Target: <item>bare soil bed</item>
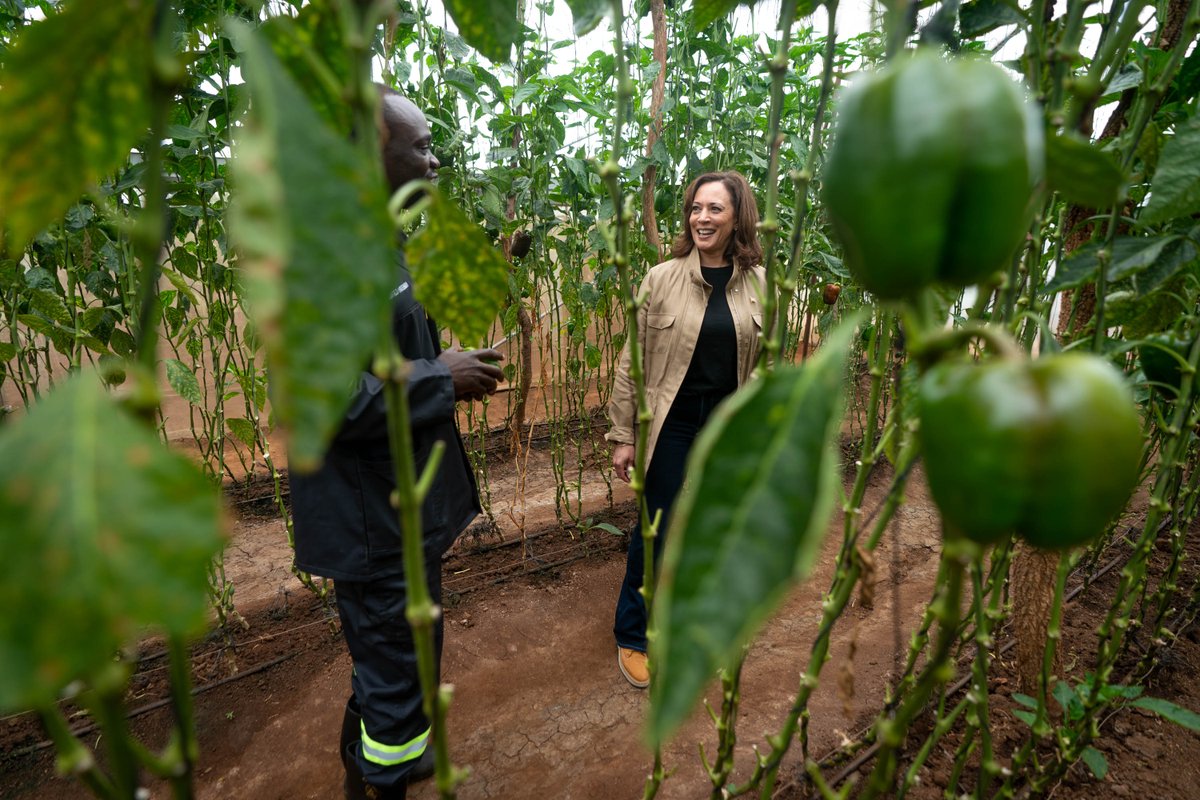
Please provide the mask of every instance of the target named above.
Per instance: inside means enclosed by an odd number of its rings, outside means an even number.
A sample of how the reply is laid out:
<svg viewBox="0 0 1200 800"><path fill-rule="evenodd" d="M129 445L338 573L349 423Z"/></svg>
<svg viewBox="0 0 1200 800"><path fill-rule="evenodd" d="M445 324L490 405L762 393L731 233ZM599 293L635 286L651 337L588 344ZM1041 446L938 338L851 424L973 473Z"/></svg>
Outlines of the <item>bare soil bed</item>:
<svg viewBox="0 0 1200 800"><path fill-rule="evenodd" d="M604 520L627 531L633 518L631 497L623 484L609 488L592 462L577 490L582 502L578 525L555 514L555 484L547 444L536 442L522 462L493 457L490 481L496 525L483 520L467 532L443 563L447 624L443 679L456 687L448 724L452 759L472 772L457 794L462 800L544 798L585 800L638 797L652 760L639 735L647 696L627 684L617 671L611 628L616 592L624 569L624 538L587 525ZM335 749L349 684L350 663L331 611L292 576L285 532L269 501L253 500L266 486L230 494L236 521L225 564L245 626L197 644L194 668L201 758L196 771L198 798L340 798L342 769ZM852 605L839 625L811 710L808 756L819 759L862 733L877 711L932 589L940 543L938 519L917 468L892 531L876 555L876 591L872 606ZM743 675L735 780L744 780L753 766L753 748L781 726L808 658L840 540L840 515L834 515L819 564L810 580L795 589L752 646ZM1200 737L1140 712L1125 711L1106 721L1102 749L1111 768L1102 782L1078 766L1055 795L1068 798L1122 797L1189 798L1200 796ZM29 714L0 719L0 797L57 800L85 796L81 785L56 776L52 751ZM670 775L658 796L667 800L709 797L711 788L697 753L697 743L712 751L716 733L700 709L663 752ZM169 710L162 705L165 665L149 642L129 700L135 732L151 745L160 747L170 726ZM1199 710L1200 643L1194 628L1185 631L1146 691ZM1067 610L1066 666L1083 671L1114 572ZM1011 688L1002 667L991 688L999 756L1005 758L1023 731L1009 713ZM955 747L952 737L923 773L917 797L939 797ZM803 759L795 749L784 763L782 798L807 797L796 782ZM877 507L891 475L883 466L872 479L865 507ZM411 788L414 800L437 797L431 783ZM151 784L153 798L169 796L160 784Z"/></svg>

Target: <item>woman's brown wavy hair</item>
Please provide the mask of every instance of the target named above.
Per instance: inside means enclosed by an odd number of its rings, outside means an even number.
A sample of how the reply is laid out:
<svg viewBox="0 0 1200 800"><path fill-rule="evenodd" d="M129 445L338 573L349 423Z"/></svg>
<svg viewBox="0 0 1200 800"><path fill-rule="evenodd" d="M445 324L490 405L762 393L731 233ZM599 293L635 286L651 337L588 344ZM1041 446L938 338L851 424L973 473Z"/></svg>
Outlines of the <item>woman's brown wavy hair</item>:
<svg viewBox="0 0 1200 800"><path fill-rule="evenodd" d="M721 182L730 194L734 205L735 229L726 250L726 256L731 257L732 263L742 268L752 268L763 261L763 251L758 239L757 228L759 217L756 200L749 184L743 175L736 171L705 173L694 179L688 186L685 192L682 215L682 230L673 242L671 254L676 258L686 257L695 246L689 222L690 210L699 187L710 182Z"/></svg>

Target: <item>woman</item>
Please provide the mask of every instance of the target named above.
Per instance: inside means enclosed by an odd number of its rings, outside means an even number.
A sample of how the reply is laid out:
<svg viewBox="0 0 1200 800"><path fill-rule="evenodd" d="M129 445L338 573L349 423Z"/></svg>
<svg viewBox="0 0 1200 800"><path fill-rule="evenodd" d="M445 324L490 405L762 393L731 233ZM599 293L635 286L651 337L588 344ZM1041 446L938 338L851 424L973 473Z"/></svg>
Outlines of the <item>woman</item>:
<svg viewBox="0 0 1200 800"><path fill-rule="evenodd" d="M648 441L645 496L651 520L660 509L662 514L655 543L655 564L659 563L670 509L682 485L684 466L695 437L715 406L749 379L759 353L762 316L759 302L765 279L757 233L758 214L755 199L745 178L737 172L704 173L688 186L684 200L683 229L672 246L673 259L653 267L641 287L646 296L638 317L648 407L652 414ZM640 591L643 575L643 542L639 524L632 533L625 577L620 591L614 625L620 672L634 687L643 688L649 684L646 653L646 606ZM612 461L617 477L628 483L634 465L637 399L630 373L630 353L627 345L619 365L609 409L611 428L606 438L615 444Z"/></svg>

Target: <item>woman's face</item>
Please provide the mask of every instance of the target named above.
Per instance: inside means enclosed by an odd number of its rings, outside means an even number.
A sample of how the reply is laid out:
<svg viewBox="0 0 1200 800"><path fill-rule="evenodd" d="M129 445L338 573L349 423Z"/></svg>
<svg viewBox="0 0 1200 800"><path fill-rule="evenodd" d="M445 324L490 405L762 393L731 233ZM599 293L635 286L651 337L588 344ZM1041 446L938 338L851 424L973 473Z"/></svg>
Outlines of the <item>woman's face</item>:
<svg viewBox="0 0 1200 800"><path fill-rule="evenodd" d="M721 266L726 264L725 253L734 231L734 215L733 200L728 190L721 181L710 181L697 188L689 215L689 225L695 245L701 255L701 264L708 266Z"/></svg>

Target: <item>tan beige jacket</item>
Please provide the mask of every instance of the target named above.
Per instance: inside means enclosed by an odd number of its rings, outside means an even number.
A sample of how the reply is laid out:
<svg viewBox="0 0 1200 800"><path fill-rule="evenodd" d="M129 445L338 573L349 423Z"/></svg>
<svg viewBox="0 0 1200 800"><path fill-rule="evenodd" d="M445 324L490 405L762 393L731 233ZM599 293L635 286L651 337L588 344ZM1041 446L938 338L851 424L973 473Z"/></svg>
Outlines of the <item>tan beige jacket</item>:
<svg viewBox="0 0 1200 800"><path fill-rule="evenodd" d="M648 466L664 421L690 365L712 288L702 277L698 250L694 249L688 256L658 264L647 273L640 290L646 295L638 315L638 330L643 359L648 408L652 415L647 454ZM737 339L738 387L744 385L750 377L759 354L762 323L761 293L765 286L765 270L761 267L747 269L737 267L725 289ZM605 439L618 444L635 444L637 406L636 389L630 374L630 350L628 342L622 352L608 409L611 426Z"/></svg>

